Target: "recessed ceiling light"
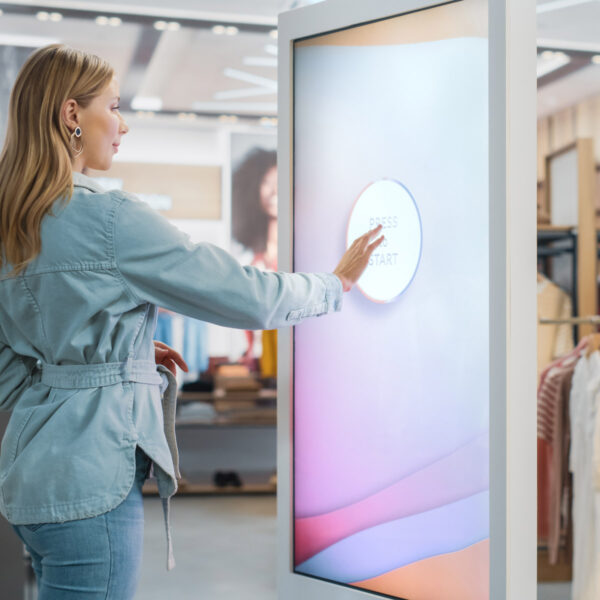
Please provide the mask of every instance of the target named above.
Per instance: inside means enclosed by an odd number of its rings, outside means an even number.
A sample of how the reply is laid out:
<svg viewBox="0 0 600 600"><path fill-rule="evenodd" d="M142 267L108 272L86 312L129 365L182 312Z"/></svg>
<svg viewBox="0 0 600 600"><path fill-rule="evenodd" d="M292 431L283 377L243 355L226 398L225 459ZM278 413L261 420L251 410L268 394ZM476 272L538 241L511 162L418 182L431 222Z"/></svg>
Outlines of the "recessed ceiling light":
<svg viewBox="0 0 600 600"><path fill-rule="evenodd" d="M219 116L219 120L221 123L225 123L232 124L237 122L239 118L235 115L226 115L224 114Z"/></svg>
<svg viewBox="0 0 600 600"><path fill-rule="evenodd" d="M273 127L277 125L277 118L275 117L262 117L259 121L260 125L262 126L269 127Z"/></svg>
<svg viewBox="0 0 600 600"><path fill-rule="evenodd" d="M243 57L242 61L244 65L251 66L273 67L277 67L278 61L276 57L269 57L271 56L263 57L250 56L246 57Z"/></svg>
<svg viewBox="0 0 600 600"><path fill-rule="evenodd" d="M592 2L594 0L551 0L543 4L537 6L537 13L540 14L572 7L575 6Z"/></svg>
<svg viewBox="0 0 600 600"><path fill-rule="evenodd" d="M119 26L122 24L122 19L118 17L111 17L109 20L109 24L114 27Z"/></svg>
<svg viewBox="0 0 600 600"><path fill-rule="evenodd" d="M136 114L138 117L143 118L153 118L155 115L156 114L152 111L137 111Z"/></svg>
<svg viewBox="0 0 600 600"><path fill-rule="evenodd" d="M173 21L168 23L167 28L170 31L176 31L180 29L181 27L180 23L178 22Z"/></svg>
<svg viewBox="0 0 600 600"><path fill-rule="evenodd" d="M229 26L225 28L225 33L228 35L232 36L238 34L239 30L237 27L233 26Z"/></svg>
<svg viewBox="0 0 600 600"><path fill-rule="evenodd" d="M597 65L600 65L600 55L594 55L591 60L593 61L591 62Z"/></svg>
<svg viewBox="0 0 600 600"><path fill-rule="evenodd" d="M108 25L109 21L109 18L106 16L97 16L95 20L96 24L100 26L104 26Z"/></svg>
<svg viewBox="0 0 600 600"><path fill-rule="evenodd" d="M274 39L278 39L278 31L279 30L275 29L269 32L270 37Z"/></svg>
<svg viewBox="0 0 600 600"><path fill-rule="evenodd" d="M49 14L49 17L50 21L57 22L61 21L63 17L63 16L61 13L57 12L53 12Z"/></svg>
<svg viewBox="0 0 600 600"><path fill-rule="evenodd" d="M221 35L225 34L226 30L226 28L222 25L216 25L212 27L212 32L217 35Z"/></svg>
<svg viewBox="0 0 600 600"><path fill-rule="evenodd" d="M167 29L168 25L169 24L165 21L159 20L160 21L156 21L153 26L156 30L163 31Z"/></svg>
<svg viewBox="0 0 600 600"><path fill-rule="evenodd" d="M49 14L47 11L40 11L36 13L36 18L41 21L45 21L49 20L50 15Z"/></svg>
<svg viewBox="0 0 600 600"><path fill-rule="evenodd" d="M554 51L546 50L539 55L537 61L537 77L540 78L552 72L564 67L570 63L570 58L566 53L559 51Z"/></svg>
<svg viewBox="0 0 600 600"><path fill-rule="evenodd" d="M36 48L58 43L60 41L55 38L43 36L35 36L16 34L6 34L0 33L0 46L11 46L27 48Z"/></svg>

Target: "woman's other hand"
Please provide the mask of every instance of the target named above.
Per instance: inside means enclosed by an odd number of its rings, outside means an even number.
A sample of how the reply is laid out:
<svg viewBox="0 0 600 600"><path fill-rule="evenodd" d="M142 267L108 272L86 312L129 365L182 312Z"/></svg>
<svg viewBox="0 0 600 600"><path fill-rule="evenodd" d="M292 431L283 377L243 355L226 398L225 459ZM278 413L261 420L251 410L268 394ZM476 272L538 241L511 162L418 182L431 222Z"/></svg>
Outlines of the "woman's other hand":
<svg viewBox="0 0 600 600"><path fill-rule="evenodd" d="M349 291L356 283L361 276L368 265L372 252L385 240L384 235L372 241L382 230L382 226L380 225L356 239L344 254L334 273L341 280L344 292Z"/></svg>
<svg viewBox="0 0 600 600"><path fill-rule="evenodd" d="M164 343L154 340L155 352L155 361L157 365L162 365L166 367L176 376L176 366L179 366L183 371L188 372L188 367L182 356L177 352Z"/></svg>

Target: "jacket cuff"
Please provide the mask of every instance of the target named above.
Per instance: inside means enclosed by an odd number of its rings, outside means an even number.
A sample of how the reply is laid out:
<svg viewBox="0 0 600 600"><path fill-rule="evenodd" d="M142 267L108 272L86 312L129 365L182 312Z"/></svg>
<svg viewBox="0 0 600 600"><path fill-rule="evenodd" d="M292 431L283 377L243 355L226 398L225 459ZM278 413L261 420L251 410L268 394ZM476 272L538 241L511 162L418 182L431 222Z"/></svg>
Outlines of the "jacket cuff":
<svg viewBox="0 0 600 600"><path fill-rule="evenodd" d="M331 273L320 273L319 276L324 282L326 286L326 294L325 301L327 305L327 313L341 311L343 300L343 286L341 280L335 275Z"/></svg>

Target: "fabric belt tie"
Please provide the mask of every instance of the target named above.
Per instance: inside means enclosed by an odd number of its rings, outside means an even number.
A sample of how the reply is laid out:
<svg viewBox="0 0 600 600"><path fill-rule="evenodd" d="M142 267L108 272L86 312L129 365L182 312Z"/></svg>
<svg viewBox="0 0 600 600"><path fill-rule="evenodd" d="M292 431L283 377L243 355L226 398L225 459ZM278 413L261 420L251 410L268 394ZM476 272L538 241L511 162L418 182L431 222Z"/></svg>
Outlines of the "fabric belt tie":
<svg viewBox="0 0 600 600"><path fill-rule="evenodd" d="M41 383L51 387L66 389L77 389L109 386L125 382L132 382L159 385L164 381L158 372L156 363L152 361L128 359L122 362L76 365L57 365L42 363Z"/></svg>
<svg viewBox="0 0 600 600"><path fill-rule="evenodd" d="M76 365L57 365L41 363L41 383L50 387L66 389L80 389L101 387L130 382L154 385L159 385L162 398L162 405L164 432L173 462L175 477L180 479L178 452L175 433L175 420L177 396L177 380L164 365L158 365L153 361L130 359L122 362ZM167 540L167 569L171 570L175 565L172 543L170 521L170 498L177 489L176 480L174 492L172 486L158 476L156 476L163 507Z"/></svg>

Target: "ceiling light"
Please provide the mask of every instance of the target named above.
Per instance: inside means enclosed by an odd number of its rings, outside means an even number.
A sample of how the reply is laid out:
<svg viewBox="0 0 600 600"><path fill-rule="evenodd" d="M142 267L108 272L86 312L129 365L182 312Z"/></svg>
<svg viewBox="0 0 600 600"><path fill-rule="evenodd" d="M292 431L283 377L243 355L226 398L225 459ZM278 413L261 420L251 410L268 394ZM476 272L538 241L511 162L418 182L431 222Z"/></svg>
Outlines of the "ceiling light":
<svg viewBox="0 0 600 600"><path fill-rule="evenodd" d="M269 32L270 37L274 39L278 39L278 31L279 30L275 29Z"/></svg>
<svg viewBox="0 0 600 600"><path fill-rule="evenodd" d="M233 26L229 26L225 28L225 33L228 35L232 36L238 34L239 30L237 27Z"/></svg>
<svg viewBox="0 0 600 600"><path fill-rule="evenodd" d="M268 127L272 127L276 126L278 121L276 117L262 117L259 121L260 125L263 126Z"/></svg>
<svg viewBox="0 0 600 600"><path fill-rule="evenodd" d="M167 29L168 25L169 24L165 21L159 20L154 23L154 27L156 30L163 31Z"/></svg>
<svg viewBox="0 0 600 600"><path fill-rule="evenodd" d="M600 55L594 55L591 60L593 61L591 62L597 65L600 65Z"/></svg>
<svg viewBox="0 0 600 600"><path fill-rule="evenodd" d="M64 16L60 13L56 12L53 12L49 14L49 17L50 21L57 22L61 21L63 17Z"/></svg>
<svg viewBox="0 0 600 600"><path fill-rule="evenodd" d="M109 22L110 25L114 27L119 26L122 24L122 19L118 17L111 17L108 22Z"/></svg>
<svg viewBox="0 0 600 600"><path fill-rule="evenodd" d="M135 96L131 102L131 106L133 110L142 111L160 111L162 108L162 99L159 97L153 97Z"/></svg>
<svg viewBox="0 0 600 600"><path fill-rule="evenodd" d="M566 53L559 51L553 51L547 50L538 55L537 61L537 77L540 78L569 64L570 62L570 58Z"/></svg>
<svg viewBox="0 0 600 600"><path fill-rule="evenodd" d="M178 22L172 21L174 22L169 22L167 28L170 31L178 31L181 27L180 23Z"/></svg>
<svg viewBox="0 0 600 600"><path fill-rule="evenodd" d="M108 17L104 16L97 16L95 20L96 24L100 26L104 26L108 25L109 21Z"/></svg>
<svg viewBox="0 0 600 600"><path fill-rule="evenodd" d="M48 12L46 11L38 11L36 15L37 19L41 21L48 21L50 16Z"/></svg>
<svg viewBox="0 0 600 600"><path fill-rule="evenodd" d="M242 61L244 65L249 66L276 67L277 67L278 61L276 57L260 57L251 56L247 57L243 57Z"/></svg>
<svg viewBox="0 0 600 600"><path fill-rule="evenodd" d="M540 14L553 11L564 9L583 4L591 3L594 0L553 0L537 6L537 13Z"/></svg>
<svg viewBox="0 0 600 600"><path fill-rule="evenodd" d="M212 27L212 32L217 35L222 35L226 32L226 28L222 25L216 25Z"/></svg>
<svg viewBox="0 0 600 600"><path fill-rule="evenodd" d="M35 36L16 34L4 34L0 33L0 46L11 46L29 48L36 48L58 43L59 39L42 36Z"/></svg>
<svg viewBox="0 0 600 600"><path fill-rule="evenodd" d="M195 113L180 112L178 115L179 120L190 121L195 120L197 117Z"/></svg>
<svg viewBox="0 0 600 600"><path fill-rule="evenodd" d="M252 112L255 114L262 114L275 113L277 110L277 102L250 102L245 100L243 101L194 101L192 104L192 109L198 112L216 112L220 113L243 112Z"/></svg>
<svg viewBox="0 0 600 600"><path fill-rule="evenodd" d="M239 118L235 115L220 115L218 120L222 123L232 124L237 122Z"/></svg>

